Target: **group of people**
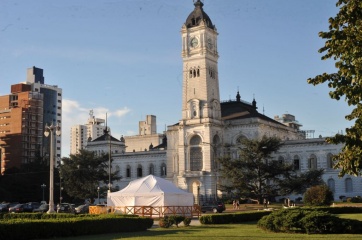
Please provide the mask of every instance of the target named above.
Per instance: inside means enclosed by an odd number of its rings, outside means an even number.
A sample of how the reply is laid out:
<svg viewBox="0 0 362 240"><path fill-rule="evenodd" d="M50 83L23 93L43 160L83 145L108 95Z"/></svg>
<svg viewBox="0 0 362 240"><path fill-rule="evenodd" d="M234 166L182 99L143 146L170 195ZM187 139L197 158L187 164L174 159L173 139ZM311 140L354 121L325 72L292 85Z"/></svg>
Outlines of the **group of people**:
<svg viewBox="0 0 362 240"><path fill-rule="evenodd" d="M239 200L233 200L233 209L240 209L240 205Z"/></svg>

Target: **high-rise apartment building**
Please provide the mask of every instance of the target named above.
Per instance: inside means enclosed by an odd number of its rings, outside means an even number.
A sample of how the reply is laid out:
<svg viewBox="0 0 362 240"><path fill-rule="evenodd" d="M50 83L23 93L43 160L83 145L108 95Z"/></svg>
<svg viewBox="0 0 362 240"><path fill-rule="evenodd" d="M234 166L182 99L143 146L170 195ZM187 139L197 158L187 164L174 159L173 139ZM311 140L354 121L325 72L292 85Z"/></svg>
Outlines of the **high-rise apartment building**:
<svg viewBox="0 0 362 240"><path fill-rule="evenodd" d="M58 124L61 128L62 90L56 86L46 85L44 82L43 70L39 68L34 67L27 69L27 78L25 82L17 84L11 86L11 93L8 95L0 96L0 149L1 173L10 168L15 167L20 168L22 164L30 162L38 157L43 156L49 159L50 153L50 139L43 136L45 124ZM54 136L55 156L57 160L61 157L61 136Z"/></svg>
<svg viewBox="0 0 362 240"><path fill-rule="evenodd" d="M0 96L0 146L1 152L0 156L1 164L1 173L3 174L5 170L15 167L19 168L23 164L33 161L41 152L42 141L43 137L43 95L40 93L31 91L31 86L24 84L16 84L11 86L11 93L8 95Z"/></svg>
<svg viewBox="0 0 362 240"><path fill-rule="evenodd" d="M43 73L43 69L37 68L35 66L27 69L27 75L26 84L30 85L33 92L38 92L42 94L44 99L43 110L43 121L44 125L58 125L62 130L62 89L55 85L51 85L45 84ZM56 162L59 162L61 157L61 135L59 136L55 135L54 143L55 145L55 156ZM44 137L42 142L43 150L43 154L46 156L50 156L50 137Z"/></svg>
<svg viewBox="0 0 362 240"><path fill-rule="evenodd" d="M91 110L89 114L88 122L84 125L75 125L71 127L70 145L70 154L76 154L80 151L78 150L84 149L87 144L88 140L93 140L103 135L106 128L104 119L96 118L93 114L93 110Z"/></svg>

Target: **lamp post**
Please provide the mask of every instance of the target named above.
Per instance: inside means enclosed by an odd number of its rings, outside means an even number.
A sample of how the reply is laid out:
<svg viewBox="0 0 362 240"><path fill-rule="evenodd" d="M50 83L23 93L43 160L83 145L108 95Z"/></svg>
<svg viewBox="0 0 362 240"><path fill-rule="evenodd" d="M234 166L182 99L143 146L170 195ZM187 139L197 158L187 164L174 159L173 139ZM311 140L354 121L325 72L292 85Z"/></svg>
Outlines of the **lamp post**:
<svg viewBox="0 0 362 240"><path fill-rule="evenodd" d="M54 207L54 198L53 200L54 192L54 131L57 136L60 136L61 132L60 133L60 128L58 124L55 127L52 123L50 126L47 125L46 124L44 133L45 137L48 137L50 134L50 184L49 188L50 192L49 199L49 211L48 209L47 213L53 213L55 212Z"/></svg>
<svg viewBox="0 0 362 240"><path fill-rule="evenodd" d="M44 191L46 187L47 186L43 183L41 186L43 194L42 197L42 201L44 201Z"/></svg>
<svg viewBox="0 0 362 240"><path fill-rule="evenodd" d="M98 195L98 204L100 204L100 188L98 185L97 189Z"/></svg>

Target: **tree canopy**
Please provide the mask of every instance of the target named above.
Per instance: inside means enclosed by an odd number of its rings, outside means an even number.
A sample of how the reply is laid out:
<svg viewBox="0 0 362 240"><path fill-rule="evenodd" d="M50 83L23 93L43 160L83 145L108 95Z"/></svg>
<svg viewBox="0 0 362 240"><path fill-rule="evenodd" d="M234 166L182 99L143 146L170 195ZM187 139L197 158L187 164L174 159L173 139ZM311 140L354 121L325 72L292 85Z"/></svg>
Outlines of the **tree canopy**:
<svg viewBox="0 0 362 240"><path fill-rule="evenodd" d="M307 187L321 183L321 176L324 170L320 170L299 174L293 170L293 164L274 159L272 154L279 150L282 145L280 139L273 137L270 138L265 136L260 139L254 139L250 140L245 138L241 142L242 146L239 150L239 156L233 160L230 156L218 159L221 164L221 173L226 182L221 186L223 190L236 190L241 197L251 198L255 198L259 201L266 196L271 197L286 195L293 193L303 193Z"/></svg>
<svg viewBox="0 0 362 240"><path fill-rule="evenodd" d="M107 154L97 155L93 152L84 150L80 150L79 154L71 154L69 158L62 158L62 164L60 168L62 180L62 185L67 194L72 197L80 199L93 199L97 194L97 187L103 182L106 187L108 185L109 177L108 169L109 167L109 155ZM120 179L120 177L117 177L118 173L117 171L111 171L111 181Z"/></svg>
<svg viewBox="0 0 362 240"><path fill-rule="evenodd" d="M357 175L361 175L362 159L362 58L362 1L358 0L338 0L336 6L340 8L339 12L336 16L329 19L329 31L318 33L321 38L326 39L325 44L318 52L323 53L322 60L333 59L338 72L332 73L324 73L313 78L309 78L306 82L315 85L328 82L328 87L332 89L329 94L332 99L340 100L343 96L347 104L353 108L350 114L345 116L346 120L355 122L350 128L346 128L345 134L339 133L332 137L326 138L327 142L335 144L341 143L345 144L341 152L335 156L336 163L335 168L341 168L340 176L346 174Z"/></svg>

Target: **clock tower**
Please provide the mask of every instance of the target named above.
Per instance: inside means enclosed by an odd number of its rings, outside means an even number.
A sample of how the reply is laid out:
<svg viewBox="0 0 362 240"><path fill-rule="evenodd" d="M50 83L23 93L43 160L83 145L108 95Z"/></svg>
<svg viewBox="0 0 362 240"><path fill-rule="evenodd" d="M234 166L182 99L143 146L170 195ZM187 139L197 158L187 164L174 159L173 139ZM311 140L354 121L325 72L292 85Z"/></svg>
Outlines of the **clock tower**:
<svg viewBox="0 0 362 240"><path fill-rule="evenodd" d="M195 8L193 12L191 12L181 30L182 38L183 77L183 83L182 120L192 120L188 123L196 122L201 118L208 121L221 121L220 105L218 71L218 64L217 37L218 33L210 18L203 10L203 3L199 0L194 2ZM194 119L197 121L192 121Z"/></svg>
<svg viewBox="0 0 362 240"><path fill-rule="evenodd" d="M223 130L221 116L221 112L219 90L218 67L218 51L217 38L218 34L215 26L203 9L204 3L200 0L194 0L194 9L187 18L181 29L182 41L183 75L182 104L182 118L177 125L168 127L168 177L172 178L177 185L194 194L196 204L203 201L202 197L216 197L218 176L217 165L216 159L220 155L219 148L222 143L222 136Z"/></svg>

